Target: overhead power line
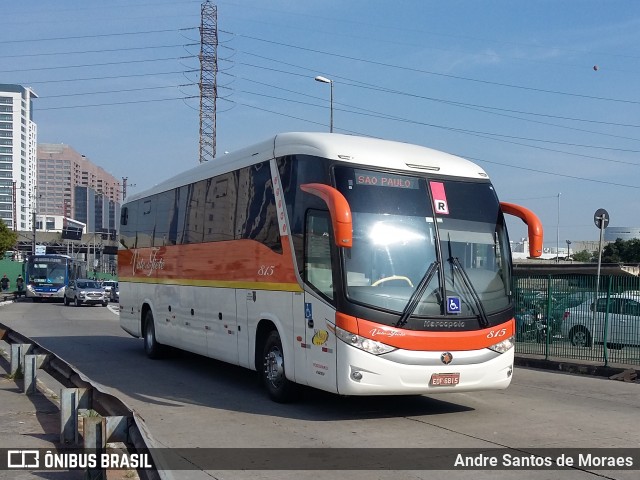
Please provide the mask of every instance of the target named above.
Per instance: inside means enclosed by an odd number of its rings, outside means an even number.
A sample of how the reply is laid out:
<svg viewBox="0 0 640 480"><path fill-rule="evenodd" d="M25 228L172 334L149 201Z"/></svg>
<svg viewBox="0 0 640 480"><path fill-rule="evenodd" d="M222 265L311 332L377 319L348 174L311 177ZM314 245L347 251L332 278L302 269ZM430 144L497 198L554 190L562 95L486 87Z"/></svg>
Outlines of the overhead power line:
<svg viewBox="0 0 640 480"><path fill-rule="evenodd" d="M15 43L20 43L49 41L72 40L94 38L101 38L123 36L140 35L156 33L176 32L194 30L198 27L185 27L187 28L172 29L152 30L146 31L128 32L112 33L76 36L58 37L42 38L26 39L2 40L2 44Z"/></svg>
<svg viewBox="0 0 640 480"><path fill-rule="evenodd" d="M197 69L192 69L188 70L184 70L167 72L155 72L140 74L117 75L111 76L88 77L67 79L35 81L24 81L19 83L27 85L45 84L52 83L77 82L82 81L88 81L105 80L125 78L154 76L180 74L197 72Z"/></svg>
<svg viewBox="0 0 640 480"><path fill-rule="evenodd" d="M370 89L376 91L426 100L478 111L491 114L554 127L615 138L636 141L640 141L636 138L584 129L563 125L556 124L509 115L499 112L503 111L510 112L516 112L525 115L541 116L558 119L602 124L612 126L618 126L636 128L640 128L640 125L618 123L566 117L528 112L503 109L497 107L478 105L454 101L421 95L378 86L332 74L330 76L335 79L340 79L348 85L359 88ZM239 64L249 67L301 77L308 77L308 74L296 73L274 68L239 62ZM281 62L277 60L268 59L274 61L298 68L306 68L285 62ZM482 109L496 110L496 112L487 112Z"/></svg>
<svg viewBox="0 0 640 480"><path fill-rule="evenodd" d="M99 107L120 105L133 104L150 103L170 101L191 99L198 98L198 96L181 96L183 97L178 97L159 99L139 100L131 101L113 102L96 104L74 105L51 107L40 108L37 110L57 110L79 108Z"/></svg>
<svg viewBox="0 0 640 480"><path fill-rule="evenodd" d="M568 92L549 90L526 86L478 79L448 74L383 62L355 57L342 54L304 47L294 45L260 38L248 35L236 34L236 36L266 43L329 56L354 61L390 68L424 74L437 76L459 80L509 88L531 91L556 95L562 95L601 101L605 101L634 104L640 104L640 101L597 96ZM230 34L234 34L231 32L224 32Z"/></svg>
<svg viewBox="0 0 640 480"><path fill-rule="evenodd" d="M516 169L528 171L547 175L578 180L627 188L640 189L639 185L622 184L599 179L594 179L572 175L562 174L555 171L552 172L543 170L491 161L461 153L451 153L467 159L480 163L489 163ZM277 115L318 125L325 125L322 123L279 112L240 102L237 102L239 105ZM371 136L360 132L338 128L337 130L347 133L366 136Z"/></svg>
<svg viewBox="0 0 640 480"><path fill-rule="evenodd" d="M0 58L23 58L34 57L66 55L106 53L155 49L186 47L197 45L196 43L190 43L188 44L158 45L158 46L130 47L109 49L86 50L78 51L53 52L45 53L37 53L29 54L25 53L10 55L0 55Z"/></svg>
<svg viewBox="0 0 640 480"><path fill-rule="evenodd" d="M632 166L640 166L638 163L624 161L560 150L552 149L535 145L526 144L513 141L515 139L529 141L534 141L544 143L568 145L566 143L547 140L526 138L472 130L424 122L386 114L351 106L347 106L351 108L357 108L359 111L341 109L335 107L335 105L345 105L344 103L334 103L334 107L338 111L351 114L360 115L418 125L450 131L456 132L477 137L521 146L579 157L595 159L608 162L624 164ZM311 106L322 108L326 107L300 101L242 90L243 93ZM573 146L579 146L587 148L604 148L595 146L581 145L570 145ZM507 141L505 138L512 139Z"/></svg>
<svg viewBox="0 0 640 480"><path fill-rule="evenodd" d="M110 62L91 64L85 64L61 66L43 67L26 69L6 70L0 70L0 73L14 73L18 72L41 71L75 68L100 67L104 66L123 65L128 64L145 63L174 60L182 60L192 58L194 56L181 56L179 57L171 57L156 59L130 60L126 61Z"/></svg>
<svg viewBox="0 0 640 480"><path fill-rule="evenodd" d="M69 94L49 95L45 97L40 97L39 102L43 100L55 98L70 97L93 95L109 94L116 93L125 93L141 91L145 91L162 89L175 88L179 88L191 86L195 86L195 83L188 84L171 85L163 86L147 87L126 89L110 90L97 91L89 92L78 92Z"/></svg>

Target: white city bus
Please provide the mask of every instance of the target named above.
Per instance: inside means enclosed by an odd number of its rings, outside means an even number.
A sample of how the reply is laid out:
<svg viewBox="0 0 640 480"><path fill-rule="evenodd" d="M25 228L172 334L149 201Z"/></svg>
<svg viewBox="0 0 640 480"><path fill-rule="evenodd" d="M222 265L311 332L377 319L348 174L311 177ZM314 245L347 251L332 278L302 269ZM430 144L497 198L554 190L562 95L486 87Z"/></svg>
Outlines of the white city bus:
<svg viewBox="0 0 640 480"><path fill-rule="evenodd" d="M278 402L293 399L298 384L346 395L388 395L441 393L507 388L513 373L515 331L510 249L503 213L515 215L527 223L532 257L541 255L542 225L531 211L513 204L500 203L486 172L465 159L416 145L346 135L315 133L285 133L253 146L199 165L128 199L122 208L118 260L121 328L142 339L148 357L161 357L168 345L259 371L270 397Z"/></svg>

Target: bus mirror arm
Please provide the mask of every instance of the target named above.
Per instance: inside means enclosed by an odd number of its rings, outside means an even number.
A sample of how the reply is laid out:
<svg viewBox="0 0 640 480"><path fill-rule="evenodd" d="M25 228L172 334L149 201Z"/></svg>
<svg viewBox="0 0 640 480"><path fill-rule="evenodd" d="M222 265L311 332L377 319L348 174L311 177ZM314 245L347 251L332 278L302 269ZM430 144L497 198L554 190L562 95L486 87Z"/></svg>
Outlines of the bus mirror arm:
<svg viewBox="0 0 640 480"><path fill-rule="evenodd" d="M512 203L500 202L503 213L515 216L521 219L528 226L529 248L530 257L538 257L542 255L543 241L543 229L542 224L538 217L533 212L526 208Z"/></svg>
<svg viewBox="0 0 640 480"><path fill-rule="evenodd" d="M301 190L322 199L328 207L332 223L336 245L340 247L352 247L352 239L353 235L351 210L346 198L336 189L328 185L317 183L300 184Z"/></svg>

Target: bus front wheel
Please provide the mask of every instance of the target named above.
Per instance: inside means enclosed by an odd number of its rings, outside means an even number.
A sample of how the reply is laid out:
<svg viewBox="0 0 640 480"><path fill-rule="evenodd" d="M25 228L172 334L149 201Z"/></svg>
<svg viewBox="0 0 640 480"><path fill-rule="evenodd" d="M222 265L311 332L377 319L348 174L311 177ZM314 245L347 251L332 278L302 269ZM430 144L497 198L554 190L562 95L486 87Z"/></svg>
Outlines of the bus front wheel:
<svg viewBox="0 0 640 480"><path fill-rule="evenodd" d="M265 341L263 353L262 376L263 383L267 390L270 398L279 403L286 403L296 399L297 389L295 384L286 378L285 371L284 353L281 340L277 330L272 330Z"/></svg>
<svg viewBox="0 0 640 480"><path fill-rule="evenodd" d="M154 319L151 310L148 310L145 316L143 340L144 338L144 348L147 356L152 359L162 358L165 353L165 346L159 343L156 338L155 332Z"/></svg>

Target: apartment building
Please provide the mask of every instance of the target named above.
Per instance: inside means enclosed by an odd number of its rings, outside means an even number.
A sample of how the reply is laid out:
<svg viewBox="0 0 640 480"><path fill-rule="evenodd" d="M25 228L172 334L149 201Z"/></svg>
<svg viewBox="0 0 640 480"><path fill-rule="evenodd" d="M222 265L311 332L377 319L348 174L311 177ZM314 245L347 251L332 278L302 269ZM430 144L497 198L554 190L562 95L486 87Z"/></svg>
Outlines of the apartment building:
<svg viewBox="0 0 640 480"><path fill-rule="evenodd" d="M81 154L68 145L42 143L37 146L37 155L38 213L54 215L63 215L75 218L77 214L76 210L75 187L86 187L114 202L121 203L121 186L117 179L100 167L91 162L86 156Z"/></svg>
<svg viewBox="0 0 640 480"><path fill-rule="evenodd" d="M10 84L0 84L0 218L10 228L14 230L31 230L36 199L37 143L37 126L33 121L32 99L38 97L31 88Z"/></svg>

